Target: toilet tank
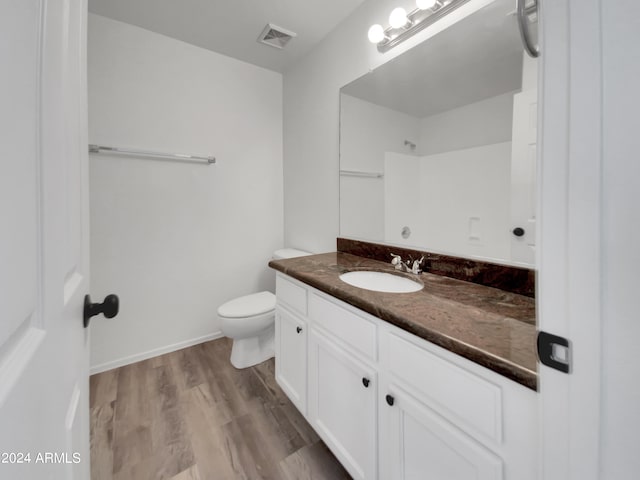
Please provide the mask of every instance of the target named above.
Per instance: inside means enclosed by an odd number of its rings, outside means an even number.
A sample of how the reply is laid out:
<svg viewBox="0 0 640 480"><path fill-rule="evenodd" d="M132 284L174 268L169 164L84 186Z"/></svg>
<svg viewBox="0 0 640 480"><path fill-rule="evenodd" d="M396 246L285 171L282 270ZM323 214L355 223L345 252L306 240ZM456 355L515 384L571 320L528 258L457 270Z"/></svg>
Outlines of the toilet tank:
<svg viewBox="0 0 640 480"><path fill-rule="evenodd" d="M275 260L293 258L304 256L312 255L312 253L292 248L285 248L277 250L273 253L273 259Z"/></svg>

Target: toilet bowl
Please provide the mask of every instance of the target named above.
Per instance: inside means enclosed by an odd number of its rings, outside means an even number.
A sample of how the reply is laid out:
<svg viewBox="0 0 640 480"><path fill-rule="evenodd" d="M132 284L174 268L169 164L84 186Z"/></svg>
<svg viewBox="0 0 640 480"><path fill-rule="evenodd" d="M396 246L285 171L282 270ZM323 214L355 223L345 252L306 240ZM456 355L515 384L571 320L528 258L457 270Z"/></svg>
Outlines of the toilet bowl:
<svg viewBox="0 0 640 480"><path fill-rule="evenodd" d="M276 299L273 293L266 291L237 298L226 303L219 307L218 314L221 324L221 330L225 336L233 339L233 343L231 355L231 362L234 367L241 369L260 363L274 356L274 320Z"/></svg>
<svg viewBox="0 0 640 480"><path fill-rule="evenodd" d="M231 300L220 306L217 312L221 325L222 333L233 340L233 344L230 361L233 366L239 369L246 368L262 362L274 356L275 314L276 297L272 292L263 291ZM282 249L274 252L273 259L292 258L309 255L311 253L293 249Z"/></svg>

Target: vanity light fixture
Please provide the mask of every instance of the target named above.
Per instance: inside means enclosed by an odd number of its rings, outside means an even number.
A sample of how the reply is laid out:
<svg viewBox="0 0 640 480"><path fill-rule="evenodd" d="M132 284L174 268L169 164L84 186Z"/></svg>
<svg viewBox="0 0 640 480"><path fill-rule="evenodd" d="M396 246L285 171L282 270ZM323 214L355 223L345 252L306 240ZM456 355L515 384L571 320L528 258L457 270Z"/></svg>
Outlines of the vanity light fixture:
<svg viewBox="0 0 640 480"><path fill-rule="evenodd" d="M378 24L373 24L370 28L368 32L368 38L370 42L376 44L382 42L386 38L390 38L386 36L383 26Z"/></svg>
<svg viewBox="0 0 640 480"><path fill-rule="evenodd" d="M383 53L389 50L462 5L471 0L415 0L416 8L407 14L406 10L400 7L393 9L389 17L389 27L385 29L382 25L378 24L371 26L368 32L368 38L371 43L377 44L378 51Z"/></svg>
<svg viewBox="0 0 640 480"><path fill-rule="evenodd" d="M438 0L416 0L416 7L421 10L431 9L435 7L438 2Z"/></svg>
<svg viewBox="0 0 640 480"><path fill-rule="evenodd" d="M389 23L391 27L397 29L401 28L405 28L410 22L409 18L408 18L406 10L403 8L399 7L392 10L392 11L389 17Z"/></svg>

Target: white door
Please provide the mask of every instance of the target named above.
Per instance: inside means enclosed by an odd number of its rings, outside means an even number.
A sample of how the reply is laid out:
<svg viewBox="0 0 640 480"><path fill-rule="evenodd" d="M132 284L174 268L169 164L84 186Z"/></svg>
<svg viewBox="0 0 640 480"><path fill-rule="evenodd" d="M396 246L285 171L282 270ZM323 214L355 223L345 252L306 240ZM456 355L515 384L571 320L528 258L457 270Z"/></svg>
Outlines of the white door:
<svg viewBox="0 0 640 480"><path fill-rule="evenodd" d="M536 212L537 189L536 185L537 167L536 157L537 137L537 112L538 106L537 89L530 89L514 95L513 114L512 148L511 173L511 258L514 262L523 263L531 266L535 266Z"/></svg>
<svg viewBox="0 0 640 480"><path fill-rule="evenodd" d="M0 479L89 479L88 364L88 332L82 325L83 297L89 286L88 256L86 98L86 0L3 0L0 4L0 136L1 140L0 181L0 414Z"/></svg>
<svg viewBox="0 0 640 480"><path fill-rule="evenodd" d="M605 375L601 361L602 309L603 288L601 273L603 258L601 223L602 195L602 120L601 16L602 2L598 0L559 0L540 2L542 88L541 92L540 181L539 208L537 301L539 330L569 339L571 346L569 375L539 363L539 385L541 432L540 440L541 458L540 478L544 480L589 480L633 477L601 475L601 377ZM564 357L563 349L557 349L557 358ZM619 51L628 54L622 44ZM613 447L622 450L622 444Z"/></svg>

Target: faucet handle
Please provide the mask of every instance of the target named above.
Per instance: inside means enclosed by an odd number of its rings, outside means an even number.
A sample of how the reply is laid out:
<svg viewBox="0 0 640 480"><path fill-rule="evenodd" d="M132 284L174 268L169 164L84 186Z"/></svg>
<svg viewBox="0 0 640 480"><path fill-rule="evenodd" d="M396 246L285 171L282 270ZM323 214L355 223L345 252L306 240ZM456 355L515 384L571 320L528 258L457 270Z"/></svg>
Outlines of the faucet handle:
<svg viewBox="0 0 640 480"><path fill-rule="evenodd" d="M396 269L401 269L402 267L402 260L401 256L391 253L389 254L393 257L391 261L391 264L395 266Z"/></svg>
<svg viewBox="0 0 640 480"><path fill-rule="evenodd" d="M421 265L424 259L424 256L423 256L418 260L413 261L412 268L412 273L417 274L421 273L420 265Z"/></svg>

